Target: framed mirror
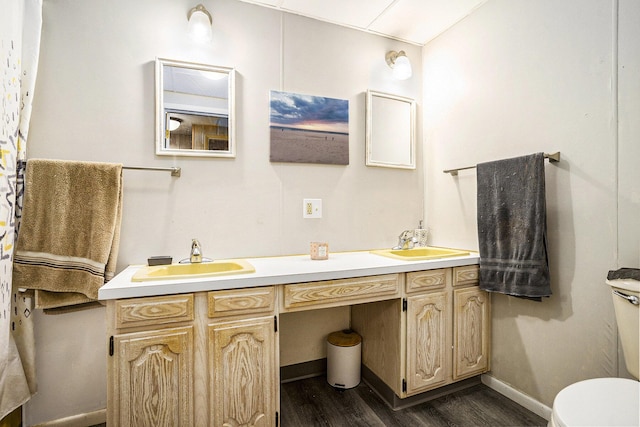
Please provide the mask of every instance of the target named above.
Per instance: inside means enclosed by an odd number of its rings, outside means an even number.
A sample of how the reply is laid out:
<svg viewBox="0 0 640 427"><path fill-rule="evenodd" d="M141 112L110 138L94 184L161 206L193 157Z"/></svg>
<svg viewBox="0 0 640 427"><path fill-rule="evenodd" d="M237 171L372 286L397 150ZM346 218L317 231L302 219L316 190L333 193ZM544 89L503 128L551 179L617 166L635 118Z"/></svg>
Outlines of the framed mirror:
<svg viewBox="0 0 640 427"><path fill-rule="evenodd" d="M156 155L178 156L235 157L235 119L234 115L235 91L235 70L231 68L177 61L157 58L156 66Z"/></svg>
<svg viewBox="0 0 640 427"><path fill-rule="evenodd" d="M415 169L415 121L416 107L414 99L368 90L366 96L366 166L373 166L394 168Z"/></svg>

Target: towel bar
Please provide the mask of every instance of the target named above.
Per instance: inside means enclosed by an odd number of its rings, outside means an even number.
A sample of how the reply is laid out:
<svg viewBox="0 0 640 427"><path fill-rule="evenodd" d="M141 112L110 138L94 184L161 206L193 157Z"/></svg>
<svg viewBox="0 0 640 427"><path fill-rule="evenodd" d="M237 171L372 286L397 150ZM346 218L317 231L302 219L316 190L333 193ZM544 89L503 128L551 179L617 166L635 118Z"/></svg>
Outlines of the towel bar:
<svg viewBox="0 0 640 427"><path fill-rule="evenodd" d="M552 163L559 162L560 160L560 152L557 152L553 153L544 153L544 158L549 160ZM446 170L443 171L443 173L448 173L452 176L456 176L458 175L458 171L470 169L474 169L477 167L475 166L469 166L465 167Z"/></svg>
<svg viewBox="0 0 640 427"><path fill-rule="evenodd" d="M181 175L181 168L179 167L164 168L156 167L139 167L127 166L123 166L123 169L136 170L157 171L170 171L172 176L176 177L180 177Z"/></svg>
<svg viewBox="0 0 640 427"><path fill-rule="evenodd" d="M182 176L181 175L181 168L179 167L162 168L158 167L147 167L127 166L123 166L123 169L135 170L158 171L167 171L171 172L171 176L178 177Z"/></svg>

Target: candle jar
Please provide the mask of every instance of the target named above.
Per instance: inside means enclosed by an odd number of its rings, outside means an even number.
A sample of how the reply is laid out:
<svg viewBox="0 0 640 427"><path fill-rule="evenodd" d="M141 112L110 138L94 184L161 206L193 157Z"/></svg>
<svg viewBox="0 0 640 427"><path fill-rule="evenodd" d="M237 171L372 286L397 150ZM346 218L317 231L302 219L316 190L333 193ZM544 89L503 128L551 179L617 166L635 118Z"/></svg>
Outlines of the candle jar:
<svg viewBox="0 0 640 427"><path fill-rule="evenodd" d="M310 242L310 256L312 260L327 260L329 254L328 243L322 242Z"/></svg>

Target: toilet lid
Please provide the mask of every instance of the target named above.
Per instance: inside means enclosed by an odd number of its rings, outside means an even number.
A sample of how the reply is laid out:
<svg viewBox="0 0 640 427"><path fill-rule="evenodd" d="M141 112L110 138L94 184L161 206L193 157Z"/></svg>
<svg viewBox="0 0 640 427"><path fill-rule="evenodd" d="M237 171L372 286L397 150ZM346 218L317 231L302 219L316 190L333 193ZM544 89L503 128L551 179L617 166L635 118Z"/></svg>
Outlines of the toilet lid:
<svg viewBox="0 0 640 427"><path fill-rule="evenodd" d="M583 381L573 384L560 391L554 400L552 416L555 425L563 427L584 426L640 426L640 382L629 379L615 378L598 378Z"/></svg>

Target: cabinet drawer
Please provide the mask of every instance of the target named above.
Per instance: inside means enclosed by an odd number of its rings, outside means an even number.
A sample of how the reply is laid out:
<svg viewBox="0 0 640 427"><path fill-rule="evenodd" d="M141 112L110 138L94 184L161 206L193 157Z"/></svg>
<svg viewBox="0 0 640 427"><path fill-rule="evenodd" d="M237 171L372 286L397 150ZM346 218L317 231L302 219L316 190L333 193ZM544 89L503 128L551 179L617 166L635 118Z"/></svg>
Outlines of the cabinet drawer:
<svg viewBox="0 0 640 427"><path fill-rule="evenodd" d="M284 285L284 294L283 303L285 309L310 306L327 307L368 302L379 300L388 299L399 293L401 288L402 276L398 274L385 275L357 278Z"/></svg>
<svg viewBox="0 0 640 427"><path fill-rule="evenodd" d="M407 273L406 284L406 292L411 293L424 290L440 289L446 287L451 281L451 269L437 269L435 270L431 270Z"/></svg>
<svg viewBox="0 0 640 427"><path fill-rule="evenodd" d="M116 328L123 328L136 327L150 325L159 325L176 323L194 320L194 299L193 294L185 294L183 295L176 295L118 300L115 302L116 324Z"/></svg>
<svg viewBox="0 0 640 427"><path fill-rule="evenodd" d="M263 287L218 291L213 291L208 293L208 316L212 318L253 313L272 312L275 307L275 287L270 286L268 287Z"/></svg>
<svg viewBox="0 0 640 427"><path fill-rule="evenodd" d="M454 281L453 286L468 285L473 285L477 284L479 276L479 265L468 265L470 266L454 267L453 271Z"/></svg>

